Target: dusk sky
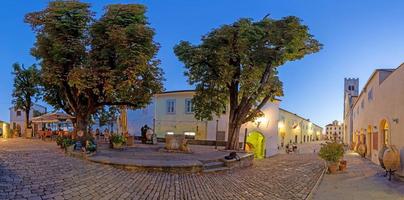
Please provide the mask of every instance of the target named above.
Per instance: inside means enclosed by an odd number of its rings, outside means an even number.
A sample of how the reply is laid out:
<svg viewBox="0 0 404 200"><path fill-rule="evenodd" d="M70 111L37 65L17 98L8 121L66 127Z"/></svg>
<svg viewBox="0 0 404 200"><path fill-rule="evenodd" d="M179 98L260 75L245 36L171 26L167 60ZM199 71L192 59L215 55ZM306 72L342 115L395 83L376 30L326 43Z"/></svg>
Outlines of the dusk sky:
<svg viewBox="0 0 404 200"><path fill-rule="evenodd" d="M231 23L240 18L247 18L260 19L268 14L277 19L290 15L298 16L309 27L311 33L325 46L320 52L306 57L301 60L286 64L280 68L280 77L284 84L285 97L281 97L281 107L309 119L315 123L323 126L335 119L342 120L343 100L343 85L344 77L351 77L360 78L361 89L375 68L395 68L404 62L404 1L336 0L331 1L323 0L312 0L308 1L296 0L203 0L152 0L134 1L112 0L93 0L83 2L90 2L98 16L102 13L103 7L111 3L141 3L146 5L148 9L147 15L151 26L156 30L155 40L162 46L157 57L162 61L161 66L164 70L166 79L165 86L166 90L172 90L193 89L187 83L183 74L184 68L173 53L173 46L181 40L187 40L195 44L200 42L201 36L222 25ZM13 63L18 62L28 66L37 62L30 54L30 50L35 40L34 34L29 26L23 22L25 13L44 9L49 1L45 0L29 1L25 0L1 1L0 12L0 21L2 25L0 33L0 120L9 121L9 109L11 105L11 98L13 79L11 72Z"/></svg>

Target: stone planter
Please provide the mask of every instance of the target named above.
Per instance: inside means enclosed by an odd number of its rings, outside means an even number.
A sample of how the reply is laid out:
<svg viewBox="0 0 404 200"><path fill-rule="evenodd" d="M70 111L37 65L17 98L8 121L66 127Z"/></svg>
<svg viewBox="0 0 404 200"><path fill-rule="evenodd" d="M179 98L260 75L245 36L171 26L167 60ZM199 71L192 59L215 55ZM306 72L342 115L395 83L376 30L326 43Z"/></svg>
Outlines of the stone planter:
<svg viewBox="0 0 404 200"><path fill-rule="evenodd" d="M191 152L191 151L187 143L187 140L184 135L167 135L165 139L166 139L165 145L165 149L167 150L178 151L187 152Z"/></svg>
<svg viewBox="0 0 404 200"><path fill-rule="evenodd" d="M339 170L341 171L345 171L347 167L347 161L345 160L341 160L339 166Z"/></svg>
<svg viewBox="0 0 404 200"><path fill-rule="evenodd" d="M74 145L69 145L71 146L66 147L66 152L73 152L74 150Z"/></svg>
<svg viewBox="0 0 404 200"><path fill-rule="evenodd" d="M112 143L113 149L122 149L122 143Z"/></svg>
<svg viewBox="0 0 404 200"><path fill-rule="evenodd" d="M337 172L338 168L338 164L336 163L329 163L328 166L328 170L330 174L335 174Z"/></svg>

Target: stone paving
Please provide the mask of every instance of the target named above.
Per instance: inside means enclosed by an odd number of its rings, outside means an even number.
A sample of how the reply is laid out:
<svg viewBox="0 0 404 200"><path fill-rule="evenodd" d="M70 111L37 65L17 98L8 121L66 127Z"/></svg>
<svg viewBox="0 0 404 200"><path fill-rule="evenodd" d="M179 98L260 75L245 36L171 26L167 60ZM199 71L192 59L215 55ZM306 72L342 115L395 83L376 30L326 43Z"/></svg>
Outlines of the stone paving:
<svg viewBox="0 0 404 200"><path fill-rule="evenodd" d="M369 200L393 200L404 199L404 182L400 181L395 178L392 181L388 181L388 178L384 177L384 171L377 165L368 160L361 157L358 154L350 152L345 155L344 159L346 159L348 168L346 172L338 174L326 174L317 190L314 194L314 199L323 200L362 200L360 199Z"/></svg>
<svg viewBox="0 0 404 200"><path fill-rule="evenodd" d="M13 139L5 140L0 138L0 199L305 199L315 184L323 170L323 163L315 155L309 154L278 155L271 158L255 161L254 166L246 169L239 169L223 173L201 174L180 174L159 172L133 171L126 171L109 166L90 162L71 157L67 157L54 143L37 140Z"/></svg>

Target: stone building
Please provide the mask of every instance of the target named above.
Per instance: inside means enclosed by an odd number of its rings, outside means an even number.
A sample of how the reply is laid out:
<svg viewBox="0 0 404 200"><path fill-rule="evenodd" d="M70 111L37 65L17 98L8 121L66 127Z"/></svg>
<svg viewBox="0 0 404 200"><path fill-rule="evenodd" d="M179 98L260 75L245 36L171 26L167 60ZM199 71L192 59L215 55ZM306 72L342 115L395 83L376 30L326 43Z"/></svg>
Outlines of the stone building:
<svg viewBox="0 0 404 200"><path fill-rule="evenodd" d="M344 123L343 132L343 142L346 144L351 144L352 142L352 135L353 131L352 122L353 113L351 112L350 112L353 106L353 105L357 98L359 93L359 79L351 78L345 78L344 81L344 111L343 116L344 120L343 125Z"/></svg>
<svg viewBox="0 0 404 200"><path fill-rule="evenodd" d="M9 107L10 113L10 124L11 128L15 134L19 136L23 136L25 132L26 129L25 124L26 119L25 115L26 115L24 110L18 109L17 110L13 107L11 107L10 109ZM36 117L46 113L47 112L47 108L43 106L36 104L34 104L31 108L29 115L30 115L29 119L32 120L33 117ZM32 127L34 128L34 130L39 128L37 127Z"/></svg>
<svg viewBox="0 0 404 200"><path fill-rule="evenodd" d="M323 130L323 128L313 123L308 119L286 110L280 108L279 110L278 135L279 133L278 139L279 139L278 143L280 147L284 147L287 144L292 144L303 143L320 140Z"/></svg>
<svg viewBox="0 0 404 200"><path fill-rule="evenodd" d="M327 140L336 141L343 141L343 124L340 123L336 120L335 120L330 124L326 125L325 129L325 133Z"/></svg>
<svg viewBox="0 0 404 200"><path fill-rule="evenodd" d="M224 113L220 116L208 121L200 121L195 118L193 110L192 99L195 93L193 90L183 90L181 91L168 91L155 95L151 103L146 108L137 110L127 110L127 124L129 134L137 136L142 135L140 131L142 126L146 125L154 129L158 138L165 138L166 135L175 134L183 134L187 138L202 143L215 144L216 141L223 142L227 141L228 135L228 111ZM291 112L279 108L280 101L276 100L272 102L269 102L261 109L264 115L253 122L249 122L243 125L240 130L240 143L246 142L248 148L253 149L257 157L266 157L274 155L278 152L279 148L288 143L303 143L318 140L320 139L323 129L309 120Z"/></svg>
<svg viewBox="0 0 404 200"><path fill-rule="evenodd" d="M373 162L378 164L378 152L385 143L388 146L393 145L399 149L401 158L401 169L397 173L404 176L404 133L403 135L404 126L404 63L395 69L376 69L372 74L364 86L360 94L355 97L355 93L351 96L345 89L345 96L350 96L350 98L346 98L344 105L345 109L344 118L345 129L344 135L350 138L344 139L355 149L361 142L367 146L366 157ZM356 83L355 89L359 86Z"/></svg>

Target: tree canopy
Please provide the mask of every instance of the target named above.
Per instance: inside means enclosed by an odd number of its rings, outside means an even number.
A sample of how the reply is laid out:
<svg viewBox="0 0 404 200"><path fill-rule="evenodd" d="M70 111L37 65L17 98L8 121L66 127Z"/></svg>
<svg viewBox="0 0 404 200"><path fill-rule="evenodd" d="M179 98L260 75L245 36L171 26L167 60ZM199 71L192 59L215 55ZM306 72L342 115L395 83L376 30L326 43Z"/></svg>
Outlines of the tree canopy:
<svg viewBox="0 0 404 200"><path fill-rule="evenodd" d="M289 16L278 20L267 17L261 20L255 21L251 19L241 19L230 25L224 25L203 36L201 44L195 45L182 40L174 49L176 55L185 65L186 70L185 74L188 78L189 83L196 86L196 94L193 99L195 107L195 116L199 119L211 119L215 115L220 115L229 108L229 136L227 149L237 149L239 144L239 130L242 124L251 121L262 115L261 109L268 101L272 101L278 96L283 96L282 82L279 80L277 68L289 61L301 59L306 55L319 51L322 46L309 32L308 27L302 24L300 18Z"/></svg>
<svg viewBox="0 0 404 200"><path fill-rule="evenodd" d="M12 100L12 104L14 105L14 109L20 109L24 111L26 115L25 124L26 128L30 128L30 124L29 115L31 108L36 101L40 98L41 91L39 70L37 69L36 65L31 65L30 67L26 68L22 65L15 63L13 66L14 83L13 85L14 87L12 95L13 99Z"/></svg>
<svg viewBox="0 0 404 200"><path fill-rule="evenodd" d="M159 65L159 60L155 57L159 48L158 44L153 41L154 31L149 25L145 16L146 9L143 5L133 4L115 4L107 6L104 13L99 19L95 19L88 3L84 3L77 1L52 1L45 10L27 14L25 21L31 25L36 34L36 42L31 53L39 60L41 67L41 76L44 86L44 100L57 109L62 109L69 114L76 116L78 129L85 131L89 116L105 106L126 105L133 109L141 108L147 105L154 94L162 90L163 73Z"/></svg>

